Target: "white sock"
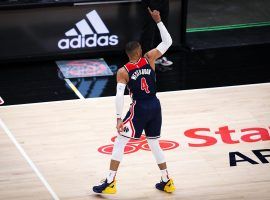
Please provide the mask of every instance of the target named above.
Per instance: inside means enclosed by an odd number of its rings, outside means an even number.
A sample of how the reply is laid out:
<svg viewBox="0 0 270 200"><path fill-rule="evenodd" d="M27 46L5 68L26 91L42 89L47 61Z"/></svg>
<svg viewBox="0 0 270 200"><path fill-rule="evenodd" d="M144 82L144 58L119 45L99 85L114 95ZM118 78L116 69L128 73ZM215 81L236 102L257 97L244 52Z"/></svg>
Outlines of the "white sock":
<svg viewBox="0 0 270 200"><path fill-rule="evenodd" d="M162 178L163 182L167 182L169 179L168 170L166 169L162 170L160 170L162 175Z"/></svg>
<svg viewBox="0 0 270 200"><path fill-rule="evenodd" d="M106 178L107 178L107 183L109 183L113 182L114 179L117 171L115 171L109 170L109 172Z"/></svg>

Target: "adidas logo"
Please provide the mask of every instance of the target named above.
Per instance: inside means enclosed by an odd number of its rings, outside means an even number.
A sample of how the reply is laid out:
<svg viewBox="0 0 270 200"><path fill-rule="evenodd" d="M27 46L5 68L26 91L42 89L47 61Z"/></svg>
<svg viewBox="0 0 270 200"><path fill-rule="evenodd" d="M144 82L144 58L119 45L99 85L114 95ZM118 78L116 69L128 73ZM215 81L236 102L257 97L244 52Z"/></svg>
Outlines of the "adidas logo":
<svg viewBox="0 0 270 200"><path fill-rule="evenodd" d="M87 14L86 15L87 19L84 19L76 23L76 27L71 29L65 33L66 38L61 39L58 43L58 47L63 50L69 49L73 49L89 47L108 46L114 46L118 44L119 43L117 35L110 35L110 33L106 26L96 11L95 9Z"/></svg>

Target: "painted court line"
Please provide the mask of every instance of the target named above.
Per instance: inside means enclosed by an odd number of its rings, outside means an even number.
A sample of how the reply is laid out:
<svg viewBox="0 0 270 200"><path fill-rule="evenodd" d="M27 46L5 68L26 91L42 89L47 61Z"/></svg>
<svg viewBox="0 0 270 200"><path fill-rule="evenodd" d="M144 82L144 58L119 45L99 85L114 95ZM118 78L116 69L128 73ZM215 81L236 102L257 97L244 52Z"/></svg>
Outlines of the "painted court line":
<svg viewBox="0 0 270 200"><path fill-rule="evenodd" d="M180 93L181 94L197 92L212 91L221 90L226 89L224 90L235 88L244 88L260 86L270 86L270 81L269 83L265 83L247 84L240 85L226 86L217 87L205 88L193 89L183 90L167 91L163 92L159 92L158 91L157 96L160 94L165 94L167 93L172 94L176 93L176 94ZM84 98L82 95L82 99L73 99L57 101L42 102L34 103L30 103L11 105L4 105L0 106L0 110L1 108L4 109L14 107L29 106L52 104L65 102L69 102L81 100L91 101L95 101L99 99L103 99L115 97L115 96L98 97L88 98ZM130 95L126 95L124 96L128 96Z"/></svg>
<svg viewBox="0 0 270 200"><path fill-rule="evenodd" d="M51 195L54 200L59 200L59 198L53 190L42 174L40 172L36 166L18 142L14 136L8 128L0 118L0 125L6 134L14 144L18 150L24 158L28 163L32 169L36 174L41 181L47 189Z"/></svg>
<svg viewBox="0 0 270 200"><path fill-rule="evenodd" d="M80 99L85 99L83 96L79 91L69 79L65 79L66 82L74 92Z"/></svg>
<svg viewBox="0 0 270 200"><path fill-rule="evenodd" d="M270 86L270 82L268 83L264 83L248 84L239 85L225 86L217 87L203 88L195 89L181 90L169 91L163 92L159 92L156 94L163 93L180 93L184 94L187 93L200 92L209 91L222 90L220 89L224 90L225 88L225 90L234 88L236 89L252 87L259 86Z"/></svg>

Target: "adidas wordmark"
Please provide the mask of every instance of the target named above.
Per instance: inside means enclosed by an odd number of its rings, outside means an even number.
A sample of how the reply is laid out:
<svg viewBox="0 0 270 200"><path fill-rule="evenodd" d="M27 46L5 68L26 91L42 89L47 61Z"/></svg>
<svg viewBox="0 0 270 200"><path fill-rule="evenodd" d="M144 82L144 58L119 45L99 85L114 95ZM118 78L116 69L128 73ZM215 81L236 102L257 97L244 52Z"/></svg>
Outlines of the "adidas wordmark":
<svg viewBox="0 0 270 200"><path fill-rule="evenodd" d="M119 43L117 35L110 35L110 33L106 26L98 14L95 10L93 10L86 15L88 22L84 19L76 23L76 28L73 28L64 34L68 37L61 39L58 43L58 47L63 50L72 48L73 49L89 47L106 46L114 46L118 44ZM79 32L80 34L77 33Z"/></svg>

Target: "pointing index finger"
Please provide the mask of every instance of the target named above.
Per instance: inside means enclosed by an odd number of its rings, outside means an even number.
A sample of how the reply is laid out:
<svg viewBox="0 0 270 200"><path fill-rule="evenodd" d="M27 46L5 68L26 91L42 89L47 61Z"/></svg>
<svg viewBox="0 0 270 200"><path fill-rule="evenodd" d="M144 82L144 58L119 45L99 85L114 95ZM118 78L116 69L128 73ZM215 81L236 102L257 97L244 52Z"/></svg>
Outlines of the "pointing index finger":
<svg viewBox="0 0 270 200"><path fill-rule="evenodd" d="M151 15L153 13L151 9L150 8L149 6L148 9L148 10Z"/></svg>

